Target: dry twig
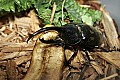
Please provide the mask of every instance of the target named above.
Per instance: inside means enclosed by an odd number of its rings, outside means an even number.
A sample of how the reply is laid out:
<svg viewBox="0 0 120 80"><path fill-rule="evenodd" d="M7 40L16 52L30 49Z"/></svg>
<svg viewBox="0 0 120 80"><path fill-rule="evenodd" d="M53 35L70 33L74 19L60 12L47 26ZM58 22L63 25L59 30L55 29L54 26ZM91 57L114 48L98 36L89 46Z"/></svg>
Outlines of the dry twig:
<svg viewBox="0 0 120 80"><path fill-rule="evenodd" d="M55 2L54 1L52 12L50 20L51 25L52 23L52 22L54 18L55 11L57 6Z"/></svg>

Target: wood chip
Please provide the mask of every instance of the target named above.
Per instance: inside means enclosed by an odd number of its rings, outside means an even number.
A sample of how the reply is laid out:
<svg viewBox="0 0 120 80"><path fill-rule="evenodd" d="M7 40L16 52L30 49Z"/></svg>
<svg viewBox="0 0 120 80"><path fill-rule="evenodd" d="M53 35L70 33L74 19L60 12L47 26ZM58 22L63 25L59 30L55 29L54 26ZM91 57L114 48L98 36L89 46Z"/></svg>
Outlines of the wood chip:
<svg viewBox="0 0 120 80"><path fill-rule="evenodd" d="M113 48L115 47L116 49L120 49L120 43L118 39L118 35L113 21L108 12L102 7L101 6L101 10L103 13L102 23L105 31L105 33L107 37L109 44L110 47Z"/></svg>
<svg viewBox="0 0 120 80"><path fill-rule="evenodd" d="M17 57L14 61L16 62L16 65L19 65L25 62L26 62L31 59L31 55L27 55L29 56L22 56L18 58Z"/></svg>
<svg viewBox="0 0 120 80"><path fill-rule="evenodd" d="M101 58L114 65L118 68L120 68L120 52L97 52L97 53Z"/></svg>
<svg viewBox="0 0 120 80"><path fill-rule="evenodd" d="M115 77L119 75L116 73L114 74L109 76L101 79L99 80L110 80L110 79Z"/></svg>
<svg viewBox="0 0 120 80"><path fill-rule="evenodd" d="M16 64L13 60L9 60L7 63L6 69L8 78L8 80L18 80L17 75L18 74L16 70Z"/></svg>
<svg viewBox="0 0 120 80"><path fill-rule="evenodd" d="M3 47L1 51L2 52L15 52L28 51L32 51L33 50L33 46L23 47L11 47L5 46L7 47Z"/></svg>
<svg viewBox="0 0 120 80"><path fill-rule="evenodd" d="M99 74L103 74L102 68L98 63L94 61L90 61L90 62L92 66L97 72ZM88 54L91 60L94 60L92 56L90 55L93 54L88 52Z"/></svg>
<svg viewBox="0 0 120 80"><path fill-rule="evenodd" d="M38 18L34 10L31 10L28 15L30 17L31 23L30 21L31 26L31 30L34 32L38 30L39 29L39 25L40 23ZM28 21L27 20L27 22L28 22Z"/></svg>
<svg viewBox="0 0 120 80"><path fill-rule="evenodd" d="M26 42L19 43L9 42L0 42L0 48L1 52L14 52L27 51L32 51L34 47L34 44L29 43L28 45Z"/></svg>
<svg viewBox="0 0 120 80"><path fill-rule="evenodd" d="M0 61L10 59L22 56L29 55L32 53L28 51L29 52L19 52L7 53L2 53L4 54L0 56Z"/></svg>

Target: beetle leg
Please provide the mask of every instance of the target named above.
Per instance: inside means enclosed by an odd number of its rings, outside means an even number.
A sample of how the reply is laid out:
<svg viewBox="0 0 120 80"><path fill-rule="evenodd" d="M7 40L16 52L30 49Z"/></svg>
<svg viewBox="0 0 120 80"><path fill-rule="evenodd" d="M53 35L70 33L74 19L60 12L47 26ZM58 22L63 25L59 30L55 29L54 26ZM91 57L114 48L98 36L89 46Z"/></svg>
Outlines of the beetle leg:
<svg viewBox="0 0 120 80"><path fill-rule="evenodd" d="M86 61L85 65L82 70L81 72L77 72L76 73L80 75L81 76L77 79L79 80L83 80L83 77L85 72L88 68L90 65L90 59L87 51L86 50L82 50L85 52L86 56ZM69 64L77 54L78 50L78 48L75 48L75 52L74 50L75 55L74 53L71 58L67 61L69 61ZM75 73L75 72L71 72L68 76L67 79L73 74ZM74 68L72 66L69 67Z"/></svg>
<svg viewBox="0 0 120 80"><path fill-rule="evenodd" d="M77 54L78 50L77 46L75 49L74 47L74 53L68 61L68 65L72 63L71 62Z"/></svg>
<svg viewBox="0 0 120 80"><path fill-rule="evenodd" d="M86 70L88 69L89 65L85 65L81 72L80 73L79 72L80 76L78 80L83 80L83 76Z"/></svg>
<svg viewBox="0 0 120 80"><path fill-rule="evenodd" d="M82 50L85 52L86 56L86 62L84 67L80 73L80 76L78 80L83 80L83 76L85 72L91 64L90 65L90 61L91 61L87 51L84 49Z"/></svg>

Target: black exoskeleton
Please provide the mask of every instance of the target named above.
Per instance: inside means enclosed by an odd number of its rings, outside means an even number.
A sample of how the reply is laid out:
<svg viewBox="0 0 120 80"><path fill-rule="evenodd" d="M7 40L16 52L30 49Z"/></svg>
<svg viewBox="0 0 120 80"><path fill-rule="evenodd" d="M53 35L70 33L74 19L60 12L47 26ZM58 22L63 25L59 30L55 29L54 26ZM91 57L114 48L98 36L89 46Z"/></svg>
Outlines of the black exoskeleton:
<svg viewBox="0 0 120 80"><path fill-rule="evenodd" d="M71 46L74 47L74 46L78 47L76 46L81 46L83 48L93 48L100 45L100 42L101 38L99 32L94 29L91 27L87 25L83 24L80 24L71 23L67 24L62 26L63 27L59 27L53 26L55 27L49 27L43 28L37 31L31 35L29 37L27 41L28 41L33 37L36 35L46 31L53 30L54 30L58 31L59 35L58 35L59 37L60 38L52 41L54 42L50 41L45 41L44 39L40 39L41 42L48 43L57 44L55 45L59 44L58 45L64 44L61 46L69 46L67 47Z"/></svg>
<svg viewBox="0 0 120 80"><path fill-rule="evenodd" d="M85 24L80 24L70 23L65 25L64 25L60 27L55 27L57 26L51 27L49 27L43 28L30 35L30 36L27 41L28 41L33 37L36 35L46 31L53 30L57 31L59 33L58 37L54 40L44 40L43 38L38 40L42 41L40 42L51 44L59 45L65 47L72 47L74 49L74 53L70 60L68 62L70 63L73 57L76 56L76 55L78 51L78 47L81 47L83 49L90 49L95 47L99 47L101 43L101 37L98 31L97 31L91 27Z"/></svg>

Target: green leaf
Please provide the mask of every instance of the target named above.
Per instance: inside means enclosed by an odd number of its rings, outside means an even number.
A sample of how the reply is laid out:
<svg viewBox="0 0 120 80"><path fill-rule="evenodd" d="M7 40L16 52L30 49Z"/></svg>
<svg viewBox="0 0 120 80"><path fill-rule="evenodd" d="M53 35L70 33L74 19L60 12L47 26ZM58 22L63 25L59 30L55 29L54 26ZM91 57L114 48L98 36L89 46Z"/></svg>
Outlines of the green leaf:
<svg viewBox="0 0 120 80"><path fill-rule="evenodd" d="M92 18L91 16L87 15L83 15L82 18L83 23L85 23L91 26L93 25Z"/></svg>
<svg viewBox="0 0 120 80"><path fill-rule="evenodd" d="M10 12L12 8L12 11L15 11L14 4L14 0L1 0L0 3L0 11L3 10Z"/></svg>
<svg viewBox="0 0 120 80"><path fill-rule="evenodd" d="M96 21L100 21L102 17L102 13L99 11L86 8L79 6L81 5L74 0L66 0L65 5L66 10L67 10L70 17L70 19L74 20L76 22L82 22L80 21L84 22L84 23L89 25L92 26Z"/></svg>

